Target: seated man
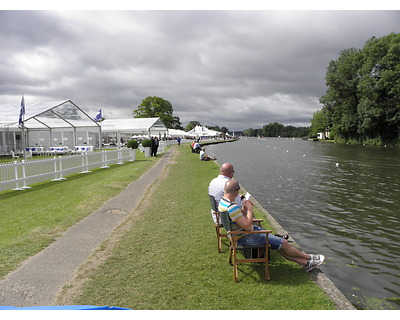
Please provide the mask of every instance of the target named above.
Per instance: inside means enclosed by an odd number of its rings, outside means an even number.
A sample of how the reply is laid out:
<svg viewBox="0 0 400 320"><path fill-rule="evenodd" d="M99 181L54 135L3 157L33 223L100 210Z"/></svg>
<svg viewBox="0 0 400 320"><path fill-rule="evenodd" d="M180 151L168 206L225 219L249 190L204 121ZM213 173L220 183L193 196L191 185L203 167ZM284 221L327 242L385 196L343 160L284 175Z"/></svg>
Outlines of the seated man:
<svg viewBox="0 0 400 320"><path fill-rule="evenodd" d="M195 141L194 146L193 144L193 149L196 153L200 153L201 147L198 141Z"/></svg>
<svg viewBox="0 0 400 320"><path fill-rule="evenodd" d="M193 143L189 145L191 149L192 153L195 153L194 146L196 142L195 140Z"/></svg>
<svg viewBox="0 0 400 320"><path fill-rule="evenodd" d="M226 182L224 189L224 194L219 203L218 210L221 212L228 212L230 218L231 228L233 231L242 230L250 231L255 230L261 230L260 227L253 225L253 204L249 201L244 201L242 210L236 203L235 200L240 189L239 183L233 178ZM271 246L271 249L277 250L287 260L295 262L304 268L308 272L322 264L325 257L322 255L307 254L290 245L286 239L268 234L268 241ZM239 236L237 243L240 245L251 245L266 244L266 234L250 234Z"/></svg>
<svg viewBox="0 0 400 320"><path fill-rule="evenodd" d="M203 147L200 152L200 154L199 159L203 161L216 160L218 160L214 157L212 157L208 156L205 152L205 148Z"/></svg>
<svg viewBox="0 0 400 320"><path fill-rule="evenodd" d="M225 163L221 165L219 175L210 182L208 189L208 194L214 197L217 207L221 198L223 197L224 193L224 187L226 182L232 178L235 171L233 165L229 163ZM242 205L242 197L243 196L240 195L236 198L236 202L239 207L243 206ZM212 216L214 223L217 223L214 213Z"/></svg>

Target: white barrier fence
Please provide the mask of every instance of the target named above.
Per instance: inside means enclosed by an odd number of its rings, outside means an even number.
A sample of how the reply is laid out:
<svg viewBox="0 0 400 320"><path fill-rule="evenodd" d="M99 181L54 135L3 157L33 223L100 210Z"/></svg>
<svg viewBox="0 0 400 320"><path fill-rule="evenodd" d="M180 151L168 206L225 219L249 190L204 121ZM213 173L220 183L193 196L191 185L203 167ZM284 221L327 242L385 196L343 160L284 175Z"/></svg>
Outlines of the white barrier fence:
<svg viewBox="0 0 400 320"><path fill-rule="evenodd" d="M13 190L23 190L29 188L30 185L47 181L57 181L64 180L66 176L79 173L87 173L96 168L108 168L110 165L121 164L128 161L135 161L136 156L136 152L144 152L143 147L140 145L138 150L132 153L130 149L125 148L98 152L85 152L75 155L56 156L49 158L36 160L32 158L28 160L17 161L0 164L0 191ZM163 153L166 147L177 144L177 140L168 140L159 142L158 153ZM183 139L182 144L191 140Z"/></svg>
<svg viewBox="0 0 400 320"><path fill-rule="evenodd" d="M21 161L17 161L0 164L0 191L11 190L25 190L30 185L47 181L57 181L65 179L65 176L80 173L86 173L93 169L100 168L107 168L111 165L118 164L122 164L127 161L135 161L135 153L130 153L130 149L120 149L118 150L96 152L85 152L79 155L63 156L55 156L51 158L37 160Z"/></svg>

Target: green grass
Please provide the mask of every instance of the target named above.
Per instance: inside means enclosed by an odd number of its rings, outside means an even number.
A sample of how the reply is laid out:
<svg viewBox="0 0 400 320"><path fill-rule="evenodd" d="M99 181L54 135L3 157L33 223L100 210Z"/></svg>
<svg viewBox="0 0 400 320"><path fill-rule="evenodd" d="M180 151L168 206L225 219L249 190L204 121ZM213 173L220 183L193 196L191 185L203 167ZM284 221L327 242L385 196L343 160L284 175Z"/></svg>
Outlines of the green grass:
<svg viewBox="0 0 400 320"><path fill-rule="evenodd" d="M111 167L107 169L101 169L95 170L91 173L74 175L61 182L51 182L38 184L24 191L5 191L0 193L0 279L16 268L22 261L38 252L60 236L63 232L99 207L109 199L124 190L129 183L137 179L155 163L156 157L145 158L143 153L137 152L137 161Z"/></svg>
<svg viewBox="0 0 400 320"><path fill-rule="evenodd" d="M136 215L130 217L128 221L115 231L113 237L104 243L92 259L91 263L82 268L76 279L68 285L59 303L106 305L130 308L138 310L161 309L183 310L198 309L256 309L323 309L335 309L334 305L324 293L297 264L285 260L273 250L270 263L271 282L264 282L263 266L259 264L250 264L239 267L239 283L233 283L233 271L227 260L229 252L225 241L222 253L218 253L214 226L211 217L207 188L209 181L218 174L218 166L213 162L199 162L197 154L191 154L189 147L178 148L176 158L168 167L168 174L160 183L156 183L145 198ZM256 216L261 218L260 211L256 211Z"/></svg>

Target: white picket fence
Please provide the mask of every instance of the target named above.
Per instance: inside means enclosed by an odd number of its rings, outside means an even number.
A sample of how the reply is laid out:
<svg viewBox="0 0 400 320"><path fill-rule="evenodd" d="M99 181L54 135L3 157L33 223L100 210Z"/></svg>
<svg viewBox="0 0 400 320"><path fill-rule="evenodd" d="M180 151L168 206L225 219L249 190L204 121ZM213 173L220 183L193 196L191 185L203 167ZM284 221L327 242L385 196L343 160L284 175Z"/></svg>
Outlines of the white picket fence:
<svg viewBox="0 0 400 320"><path fill-rule="evenodd" d="M126 148L115 150L110 150L98 152L84 152L78 155L62 156L55 156L51 158L36 160L34 159L10 162L0 164L0 191L13 190L23 190L34 184L47 181L57 181L64 180L66 176L79 173L87 173L94 169L101 168L108 168L110 165L121 164L128 161L135 161L135 152L132 156L131 150ZM177 144L176 140L159 141L158 154L162 154L166 147ZM140 144L137 152L144 152L143 148ZM191 140L181 139L187 142Z"/></svg>
<svg viewBox="0 0 400 320"><path fill-rule="evenodd" d="M135 160L135 154L131 155L130 149L120 149L118 150L112 150L97 152L85 152L79 155L63 156L55 156L51 158L37 160L17 161L0 164L0 191L11 190L23 190L34 184L47 181L55 181L64 180L66 176L79 173L87 173L96 168L107 168L111 165L118 164L122 164L125 162Z"/></svg>

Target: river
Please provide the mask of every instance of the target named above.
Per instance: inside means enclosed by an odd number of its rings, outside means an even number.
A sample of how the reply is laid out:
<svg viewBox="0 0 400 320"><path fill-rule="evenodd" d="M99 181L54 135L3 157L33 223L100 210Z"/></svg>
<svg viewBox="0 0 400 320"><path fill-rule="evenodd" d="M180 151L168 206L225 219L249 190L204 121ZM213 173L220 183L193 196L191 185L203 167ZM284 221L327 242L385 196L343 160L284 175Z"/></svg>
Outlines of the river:
<svg viewBox="0 0 400 320"><path fill-rule="evenodd" d="M400 149L396 148L338 144L326 142L315 142L298 139L270 138L243 138L236 142L206 146L206 153L217 157L219 163L230 162L235 166L235 177L258 201L291 235L305 251L325 254L326 259L321 269L356 307L362 309L400 309L400 158Z"/></svg>

